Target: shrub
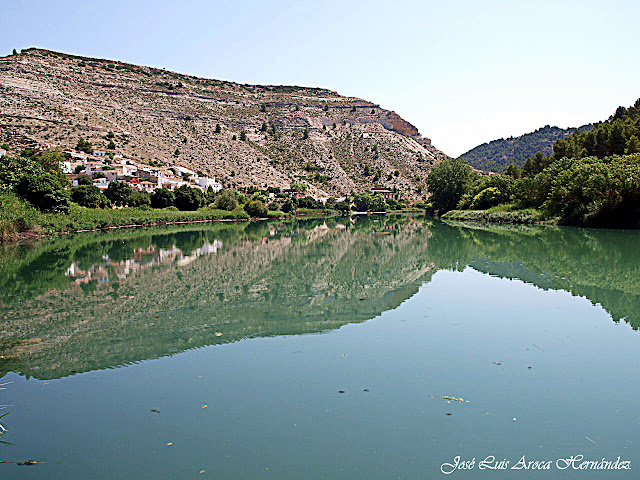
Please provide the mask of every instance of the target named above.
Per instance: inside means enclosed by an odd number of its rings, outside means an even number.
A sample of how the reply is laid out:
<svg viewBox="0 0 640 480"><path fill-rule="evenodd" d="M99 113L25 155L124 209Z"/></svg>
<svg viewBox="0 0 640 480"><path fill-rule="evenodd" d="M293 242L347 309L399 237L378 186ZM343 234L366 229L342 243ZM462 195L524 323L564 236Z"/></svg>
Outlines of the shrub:
<svg viewBox="0 0 640 480"><path fill-rule="evenodd" d="M150 202L152 208L160 209L170 207L174 205L175 197L173 192L166 188L159 188L155 189L151 195Z"/></svg>
<svg viewBox="0 0 640 480"><path fill-rule="evenodd" d="M7 193L0 196L0 240L4 240L13 235L28 230L32 226L37 214L36 210L30 205L22 200L12 193Z"/></svg>
<svg viewBox="0 0 640 480"><path fill-rule="evenodd" d="M80 185L80 186L73 188L71 192L71 199L76 203L81 206L89 208L103 208L110 207L111 203L107 197L94 185Z"/></svg>
<svg viewBox="0 0 640 480"><path fill-rule="evenodd" d="M203 205L204 197L203 193L198 189L190 187L187 185L183 185L175 189L175 198L174 203L177 208L182 211L195 211Z"/></svg>
<svg viewBox="0 0 640 480"><path fill-rule="evenodd" d="M93 180L87 175L79 175L76 179L78 186L85 185L93 185Z"/></svg>
<svg viewBox="0 0 640 480"><path fill-rule="evenodd" d="M476 195L473 199L469 208L474 209L483 210L499 204L505 201L505 197L503 193L496 187L489 187L484 189Z"/></svg>
<svg viewBox="0 0 640 480"><path fill-rule="evenodd" d="M357 211L363 212L371 210L372 204L372 200L371 196L367 193L360 193L358 194L354 194L353 196L354 210Z"/></svg>
<svg viewBox="0 0 640 480"><path fill-rule="evenodd" d="M261 201L257 200L251 200L244 206L244 210L252 217L265 218L268 214L267 207Z"/></svg>
<svg viewBox="0 0 640 480"><path fill-rule="evenodd" d="M37 208L44 212L59 213L67 213L69 209L69 197L68 193L60 184L57 178L48 172L38 176L32 175L24 175L14 189L18 195L29 202Z"/></svg>
<svg viewBox="0 0 640 480"><path fill-rule="evenodd" d="M233 211L238 205L238 201L236 195L233 191L229 190L223 190L219 192L214 202L214 207L222 210Z"/></svg>
<svg viewBox="0 0 640 480"><path fill-rule="evenodd" d="M19 182L22 177L26 175L31 175L38 176L46 172L41 165L29 158L11 158L7 156L4 156L0 158L0 192L12 190Z"/></svg>
<svg viewBox="0 0 640 480"><path fill-rule="evenodd" d="M144 191L133 190L131 194L129 205L133 207L150 207L150 195L148 192Z"/></svg>
<svg viewBox="0 0 640 480"><path fill-rule="evenodd" d="M387 204L384 198L380 194L376 194L372 199L370 210L376 212L383 212L387 210Z"/></svg>
<svg viewBox="0 0 640 480"><path fill-rule="evenodd" d="M290 198L286 200L282 206L282 210L284 213L288 213L294 210L295 209L295 205L293 200Z"/></svg>
<svg viewBox="0 0 640 480"><path fill-rule="evenodd" d="M350 203L346 201L340 201L335 204L335 208L339 211L344 215L349 214L350 210Z"/></svg>
<svg viewBox="0 0 640 480"><path fill-rule="evenodd" d="M93 147L91 143L83 138L84 137L80 137L75 147L77 151L79 151L90 154L93 153Z"/></svg>
<svg viewBox="0 0 640 480"><path fill-rule="evenodd" d="M110 182L105 192L106 197L116 206L125 206L129 205L131 199L132 189L127 183L121 182L116 182Z"/></svg>

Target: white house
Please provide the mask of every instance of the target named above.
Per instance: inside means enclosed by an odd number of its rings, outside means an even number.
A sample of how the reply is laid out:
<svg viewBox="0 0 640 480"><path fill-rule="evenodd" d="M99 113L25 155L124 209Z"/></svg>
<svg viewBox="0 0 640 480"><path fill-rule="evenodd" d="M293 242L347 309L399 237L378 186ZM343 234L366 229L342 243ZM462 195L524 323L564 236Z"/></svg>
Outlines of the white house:
<svg viewBox="0 0 640 480"><path fill-rule="evenodd" d="M114 158L116 153L114 150L106 149L94 149L93 151L93 155L95 156L102 157L106 156L111 153L114 154Z"/></svg>
<svg viewBox="0 0 640 480"><path fill-rule="evenodd" d="M105 178L98 178L93 181L94 186L98 187L99 189L103 190L107 189L108 186L110 182Z"/></svg>
<svg viewBox="0 0 640 480"><path fill-rule="evenodd" d="M215 178L203 177L195 177L195 183L206 190L210 187L216 193L222 189L222 185L216 182Z"/></svg>
<svg viewBox="0 0 640 480"><path fill-rule="evenodd" d="M6 155L7 153L8 152L4 149L0 149L0 158Z"/></svg>
<svg viewBox="0 0 640 480"><path fill-rule="evenodd" d="M173 168L183 176L196 176L196 172L192 170L185 167L179 166L175 166L171 168Z"/></svg>
<svg viewBox="0 0 640 480"><path fill-rule="evenodd" d="M71 162L69 161L64 161L60 162L60 167L63 173L68 174L70 174L74 173L74 168ZM0 152L0 158L2 155L0 150Z"/></svg>

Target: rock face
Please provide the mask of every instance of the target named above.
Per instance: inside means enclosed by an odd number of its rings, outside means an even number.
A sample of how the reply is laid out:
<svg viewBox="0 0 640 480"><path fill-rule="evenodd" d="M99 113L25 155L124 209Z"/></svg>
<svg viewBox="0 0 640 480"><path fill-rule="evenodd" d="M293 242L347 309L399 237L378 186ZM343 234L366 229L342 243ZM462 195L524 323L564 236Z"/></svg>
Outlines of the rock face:
<svg viewBox="0 0 640 480"><path fill-rule="evenodd" d="M288 187L293 183L307 184L309 192L317 196L337 196L379 185L397 189L406 198L420 197L424 179L434 165L446 156L419 134L418 129L396 114L365 100L341 96L331 90L293 86L260 86L206 79L112 61L79 57L38 49L29 49L18 55L0 58L0 143L7 143L16 150L25 146L72 148L81 136L97 147L107 147L107 134L113 131L116 149L127 158L168 165L179 164L216 176L225 186L237 187L250 185Z"/></svg>

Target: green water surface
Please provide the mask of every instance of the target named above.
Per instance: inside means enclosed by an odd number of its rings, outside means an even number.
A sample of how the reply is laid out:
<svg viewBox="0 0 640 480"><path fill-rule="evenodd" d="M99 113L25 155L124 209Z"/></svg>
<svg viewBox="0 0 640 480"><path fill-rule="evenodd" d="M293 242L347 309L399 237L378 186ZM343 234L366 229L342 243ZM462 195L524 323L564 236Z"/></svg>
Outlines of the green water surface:
<svg viewBox="0 0 640 480"><path fill-rule="evenodd" d="M6 247L0 251L0 385L0 414L12 412L0 421L7 431L0 440L0 465L0 479L180 479L184 478L271 479L592 478L639 478L640 464L640 232L548 227L492 227L441 222L427 217L386 215L346 219L201 225L92 233ZM590 460L630 461L631 470L576 470L561 460L578 455ZM475 461L474 468L443 475L440 467L456 458ZM525 461L550 462L550 470L511 469L525 455ZM479 462L491 456L509 463L506 470L480 469ZM27 460L43 462L28 466L16 464Z"/></svg>

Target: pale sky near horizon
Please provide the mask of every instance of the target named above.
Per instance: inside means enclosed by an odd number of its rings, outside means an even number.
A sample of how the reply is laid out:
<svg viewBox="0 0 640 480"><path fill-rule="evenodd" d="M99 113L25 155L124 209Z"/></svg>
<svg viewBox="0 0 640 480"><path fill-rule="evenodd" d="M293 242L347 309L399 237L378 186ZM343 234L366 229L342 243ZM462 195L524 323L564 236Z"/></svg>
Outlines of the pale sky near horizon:
<svg viewBox="0 0 640 480"><path fill-rule="evenodd" d="M243 1L187 0L177 3L160 0L98 1L4 0L0 16L0 55L32 46L76 54L164 68L198 76L256 84L282 84L325 87L342 94L366 99L396 112L417 127L436 147L454 157L481 143L529 132L547 124L568 127L606 119L618 105L631 106L640 95L640 27L640 1L577 1L385 1Z"/></svg>

